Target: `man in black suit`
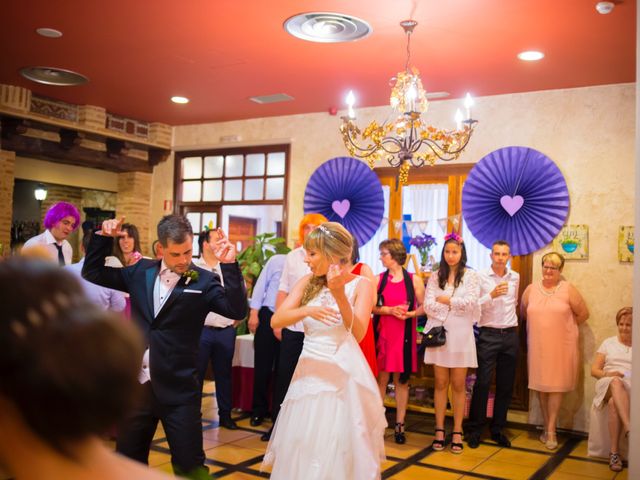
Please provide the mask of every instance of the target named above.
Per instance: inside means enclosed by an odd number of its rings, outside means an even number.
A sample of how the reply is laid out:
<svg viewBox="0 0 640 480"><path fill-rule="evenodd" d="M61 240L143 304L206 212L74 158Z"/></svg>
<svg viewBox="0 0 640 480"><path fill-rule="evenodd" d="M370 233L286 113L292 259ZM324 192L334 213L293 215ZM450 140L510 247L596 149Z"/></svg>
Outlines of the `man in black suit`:
<svg viewBox="0 0 640 480"><path fill-rule="evenodd" d="M161 421L169 444L174 470L185 475L205 466L201 424L201 392L197 367L197 351L205 317L212 311L233 319L243 319L247 312L246 291L239 267L235 259L236 251L222 231L218 230L216 256L220 262L225 281L223 288L217 274L197 267L191 263L193 236L191 224L184 215L167 215L159 222L157 230L162 260L142 259L134 265L124 268L104 267L104 258L111 254L114 238L120 237L123 220L105 220L100 234L94 235L88 249L82 273L85 279L100 285L130 293L132 317L143 333L147 344L139 377L144 401L119 430L116 448L118 452L143 463L148 463L149 448L157 427L157 421Z"/></svg>

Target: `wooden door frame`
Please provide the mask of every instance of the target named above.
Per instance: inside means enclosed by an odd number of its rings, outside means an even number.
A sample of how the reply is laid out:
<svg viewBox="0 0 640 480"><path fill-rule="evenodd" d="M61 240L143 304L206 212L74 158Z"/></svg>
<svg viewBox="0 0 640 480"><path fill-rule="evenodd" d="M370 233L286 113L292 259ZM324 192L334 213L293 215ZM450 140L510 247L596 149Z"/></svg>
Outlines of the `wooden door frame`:
<svg viewBox="0 0 640 480"><path fill-rule="evenodd" d="M410 184L433 183L447 184L449 189L448 208L448 217L462 212L462 188L469 172L475 164L456 164L454 165L439 165L410 170L409 177ZM519 320L518 332L519 336L519 352L515 383L510 407L511 409L528 411L529 401L526 326L526 322L520 317L519 306L517 312ZM388 167L374 169L382 185L390 186L389 221L389 238L399 238L393 226L394 219L402 219L402 200L401 193L396 193L400 188L397 184L398 169ZM520 284L518 298L520 299L524 290L532 281L533 275L532 266L533 254L512 257L511 265L512 269L520 274ZM452 226L449 221L448 230L451 230Z"/></svg>

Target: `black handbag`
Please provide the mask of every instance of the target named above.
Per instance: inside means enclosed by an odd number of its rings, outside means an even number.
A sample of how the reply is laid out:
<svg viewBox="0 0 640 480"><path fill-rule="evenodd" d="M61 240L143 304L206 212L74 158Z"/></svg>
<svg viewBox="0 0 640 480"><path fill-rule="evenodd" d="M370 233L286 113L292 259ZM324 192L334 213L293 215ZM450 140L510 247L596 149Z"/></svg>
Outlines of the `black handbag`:
<svg viewBox="0 0 640 480"><path fill-rule="evenodd" d="M442 326L436 326L431 328L428 332L424 333L421 342L421 348L434 347L438 347L444 345L446 342L446 329Z"/></svg>

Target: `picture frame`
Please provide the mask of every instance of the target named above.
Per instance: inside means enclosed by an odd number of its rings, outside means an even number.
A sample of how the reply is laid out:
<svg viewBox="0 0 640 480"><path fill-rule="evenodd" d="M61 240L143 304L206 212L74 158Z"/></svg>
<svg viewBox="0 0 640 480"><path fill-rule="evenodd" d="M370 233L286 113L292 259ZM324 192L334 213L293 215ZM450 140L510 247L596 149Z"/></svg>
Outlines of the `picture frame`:
<svg viewBox="0 0 640 480"><path fill-rule="evenodd" d="M634 263L634 226L620 226L618 234L618 258L619 262L628 263Z"/></svg>
<svg viewBox="0 0 640 480"><path fill-rule="evenodd" d="M560 231L553 241L553 250L560 253L568 260L587 260L589 257L589 229L588 225L582 224L565 225Z"/></svg>

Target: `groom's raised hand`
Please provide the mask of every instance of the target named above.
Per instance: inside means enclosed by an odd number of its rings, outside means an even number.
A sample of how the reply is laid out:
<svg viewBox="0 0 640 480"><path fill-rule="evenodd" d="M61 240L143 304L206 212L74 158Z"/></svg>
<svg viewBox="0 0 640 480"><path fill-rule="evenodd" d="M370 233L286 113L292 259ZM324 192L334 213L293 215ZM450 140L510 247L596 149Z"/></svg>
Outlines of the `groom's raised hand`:
<svg viewBox="0 0 640 480"><path fill-rule="evenodd" d="M96 233L104 236L108 236L116 238L125 235L125 232L122 232L122 225L124 222L125 218L124 216L119 219L112 219L104 220L102 225L102 229Z"/></svg>
<svg viewBox="0 0 640 480"><path fill-rule="evenodd" d="M216 232L217 238L213 251L215 258L221 263L234 263L236 260L236 247L231 243L226 235L222 229L218 228Z"/></svg>

